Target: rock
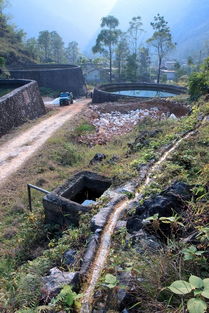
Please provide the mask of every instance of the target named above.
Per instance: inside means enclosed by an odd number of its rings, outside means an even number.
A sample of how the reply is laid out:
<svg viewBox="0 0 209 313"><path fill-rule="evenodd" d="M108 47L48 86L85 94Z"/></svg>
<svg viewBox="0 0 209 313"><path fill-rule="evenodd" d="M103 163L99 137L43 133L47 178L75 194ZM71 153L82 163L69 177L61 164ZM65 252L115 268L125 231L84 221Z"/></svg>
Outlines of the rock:
<svg viewBox="0 0 209 313"><path fill-rule="evenodd" d="M176 120L178 118L175 116L176 115L172 113L169 117L169 119Z"/></svg>
<svg viewBox="0 0 209 313"><path fill-rule="evenodd" d="M174 211L179 212L180 212L180 207L181 201L176 198L176 197L172 195L168 195L162 196L163 195L158 195L156 196L148 199L144 201L144 204L136 209L136 214L141 216L141 212L145 212L143 216L142 215L142 219L152 216L159 213L159 217L168 217L173 215Z"/></svg>
<svg viewBox="0 0 209 313"><path fill-rule="evenodd" d="M132 217L128 219L126 227L127 227L127 231L130 233L136 232L140 230L143 226L142 222L142 218L140 218L136 216Z"/></svg>
<svg viewBox="0 0 209 313"><path fill-rule="evenodd" d="M136 250L136 251L140 253L141 254L147 252L147 251L151 253L158 253L161 248L162 248L162 243L160 243L158 239L154 236L149 234L145 231L141 229L141 230L133 234L129 239L129 242L130 240L132 245Z"/></svg>
<svg viewBox="0 0 209 313"><path fill-rule="evenodd" d="M129 143L128 146L130 150L130 152L135 151L144 146L148 144L149 142L149 138L157 137L156 136L163 131L160 130L154 130L150 131L141 131L137 137L136 137L134 142L133 143Z"/></svg>
<svg viewBox="0 0 209 313"><path fill-rule="evenodd" d="M178 197L184 201L189 201L191 200L193 195L192 190L193 186L191 186L183 182L176 182L160 194L164 195L173 194Z"/></svg>
<svg viewBox="0 0 209 313"><path fill-rule="evenodd" d="M175 213L181 213L182 210L186 208L185 201L190 201L193 195L191 189L193 187L182 182L176 182L168 188L159 194L155 196L149 198L144 201L143 205L136 207L135 212L135 216L128 219L127 224L127 229L129 233L138 232L143 226L143 220L153 215L157 214L161 217L167 217L171 216ZM168 224L164 224L164 230L169 229L170 228L165 226Z"/></svg>
<svg viewBox="0 0 209 313"><path fill-rule="evenodd" d="M92 165L99 162L104 161L102 160L106 159L106 155L105 154L97 153L96 153L92 160L91 159L89 164Z"/></svg>
<svg viewBox="0 0 209 313"><path fill-rule="evenodd" d="M114 156L109 160L108 161L109 164L114 164L118 162L120 158L118 156Z"/></svg>
<svg viewBox="0 0 209 313"><path fill-rule="evenodd" d="M74 265L75 261L76 250L71 249L67 251L66 251L63 256L63 260L64 264L68 265L72 265L70 266Z"/></svg>
<svg viewBox="0 0 209 313"><path fill-rule="evenodd" d="M93 232L97 230L97 229L101 229L105 226L107 219L112 211L112 207L110 206L102 208L96 215L95 214L91 220L91 231Z"/></svg>
<svg viewBox="0 0 209 313"><path fill-rule="evenodd" d="M42 295L42 299L44 299L47 301L56 296L60 291L63 286L69 284L76 288L78 287L79 281L79 274L76 272L64 272L55 267L50 270L50 275L42 278L43 285L41 289Z"/></svg>
<svg viewBox="0 0 209 313"><path fill-rule="evenodd" d="M121 220L119 220L116 225L115 230L119 230L126 227L127 223L127 221Z"/></svg>
<svg viewBox="0 0 209 313"><path fill-rule="evenodd" d="M152 216L155 214L159 214L159 217L165 217L172 216L174 212L180 213L183 208L185 208L184 200L185 201L190 201L192 197L192 193L191 191L192 187L182 182L176 182L164 191L159 194L144 201L143 205L136 208L136 215L141 216L142 219L147 217Z"/></svg>

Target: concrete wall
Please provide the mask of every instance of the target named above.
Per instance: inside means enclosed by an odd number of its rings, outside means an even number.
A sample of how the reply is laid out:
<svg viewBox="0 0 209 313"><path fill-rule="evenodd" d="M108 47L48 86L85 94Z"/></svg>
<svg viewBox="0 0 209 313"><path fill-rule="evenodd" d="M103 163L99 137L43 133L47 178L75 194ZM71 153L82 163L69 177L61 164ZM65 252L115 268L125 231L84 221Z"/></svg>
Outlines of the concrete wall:
<svg viewBox="0 0 209 313"><path fill-rule="evenodd" d="M42 87L50 88L54 90L61 91L71 91L76 97L85 95L86 91L85 86L85 82L82 71L80 67L75 65L57 64L42 64L40 65L26 65L23 67L10 68L9 70L11 75L11 77L21 79L29 79L36 80L41 88Z"/></svg>
<svg viewBox="0 0 209 313"><path fill-rule="evenodd" d="M0 80L0 86L6 88L14 88L14 90L0 98L0 136L8 132L11 128L16 127L22 124L28 120L34 119L46 113L45 107L42 98L41 98L37 82L28 80Z"/></svg>
<svg viewBox="0 0 209 313"><path fill-rule="evenodd" d="M177 95L179 94L186 93L186 88L181 87L172 85L161 84L145 83L122 83L118 84L110 84L102 85L94 89L92 101L92 103L96 103L111 102L117 101L121 99L140 99L136 97L126 96L118 94L112 94L111 92L115 91L124 90L143 89L152 90L156 90L174 93ZM142 100L148 99L143 97Z"/></svg>

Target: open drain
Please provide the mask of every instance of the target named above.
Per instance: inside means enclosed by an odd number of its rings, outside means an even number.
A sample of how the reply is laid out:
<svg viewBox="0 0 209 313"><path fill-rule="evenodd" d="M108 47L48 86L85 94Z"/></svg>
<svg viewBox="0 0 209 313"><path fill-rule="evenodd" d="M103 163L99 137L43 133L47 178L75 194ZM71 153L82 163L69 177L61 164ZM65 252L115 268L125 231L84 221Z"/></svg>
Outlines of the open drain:
<svg viewBox="0 0 209 313"><path fill-rule="evenodd" d="M57 188L50 193L45 196L43 200L43 203L45 211L45 220L47 224L57 224L63 227L64 226L73 225L78 226L79 222L79 217L80 213L89 211L91 208L90 204L94 203L96 199L100 197L111 185L112 181L108 178L88 171L80 172L67 181L61 186Z"/></svg>
<svg viewBox="0 0 209 313"><path fill-rule="evenodd" d="M111 180L103 176L90 172L81 172L76 175L64 185L59 188L55 191L63 197L68 199L74 202L84 205L92 201L94 202L98 198L109 188L111 184Z"/></svg>

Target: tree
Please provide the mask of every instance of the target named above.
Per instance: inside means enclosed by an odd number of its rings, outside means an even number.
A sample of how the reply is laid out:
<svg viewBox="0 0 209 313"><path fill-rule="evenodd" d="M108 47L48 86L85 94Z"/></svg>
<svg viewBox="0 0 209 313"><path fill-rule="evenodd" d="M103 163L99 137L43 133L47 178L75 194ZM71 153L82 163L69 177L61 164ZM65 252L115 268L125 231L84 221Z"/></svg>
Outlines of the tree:
<svg viewBox="0 0 209 313"><path fill-rule="evenodd" d="M50 40L51 52L51 56L53 60L54 61L58 63L62 63L60 62L64 61L64 43L61 37L56 31L52 31L50 34Z"/></svg>
<svg viewBox="0 0 209 313"><path fill-rule="evenodd" d="M69 42L68 47L66 49L66 56L69 63L76 64L78 62L80 55L78 45L79 44L75 41L71 41L73 42Z"/></svg>
<svg viewBox="0 0 209 313"><path fill-rule="evenodd" d="M125 63L126 65L127 58L129 54L129 47L126 36L123 32L120 37L119 41L117 45L115 53L116 55L116 65L118 69L118 78L120 82L122 74L122 73L124 69Z"/></svg>
<svg viewBox="0 0 209 313"><path fill-rule="evenodd" d="M143 23L141 21L141 17L139 16L135 17L131 18L133 19L129 22L129 27L128 31L131 47L132 55L132 62L136 63L135 64L134 66L135 68L135 72L133 72L134 76L135 76L134 78L135 82L137 78L138 62L138 59L137 61L139 46L138 42L139 40L139 36L143 31L142 27Z"/></svg>
<svg viewBox="0 0 209 313"><path fill-rule="evenodd" d="M141 21L141 17L139 16L135 17L133 17L131 21L129 23L129 27L128 32L132 47L132 53L136 55L137 55L138 49L139 48L138 46L139 36L143 31L142 27L143 23Z"/></svg>
<svg viewBox="0 0 209 313"><path fill-rule="evenodd" d="M92 49L93 53L102 53L109 58L109 78L111 83L112 81L112 63L113 59L114 47L117 44L118 38L121 32L120 30L116 28L119 24L119 23L118 19L113 16L108 15L110 16L104 17L102 19L101 27L103 28L99 34L98 35L96 40L96 44Z"/></svg>
<svg viewBox="0 0 209 313"><path fill-rule="evenodd" d="M154 32L151 38L146 41L157 51L158 64L157 79L157 83L161 82L160 81L161 68L162 62L164 58L168 53L169 51L175 47L175 45L172 41L172 36L170 30L171 29L167 26L168 24L169 23L165 21L164 17L159 14L156 14L158 15L154 17L154 22L151 22L151 25L154 31Z"/></svg>
<svg viewBox="0 0 209 313"><path fill-rule="evenodd" d="M39 32L38 42L42 53L43 54L42 59L42 61L47 62L48 62L50 58L51 38L50 32L46 30L47 31L43 31Z"/></svg>
<svg viewBox="0 0 209 313"><path fill-rule="evenodd" d="M7 0L0 0L0 14L3 14L3 10L9 5L9 1Z"/></svg>
<svg viewBox="0 0 209 313"><path fill-rule="evenodd" d="M125 75L126 79L132 82L136 81L136 61L135 56L136 55L132 54L128 56L127 59L125 70Z"/></svg>
<svg viewBox="0 0 209 313"><path fill-rule="evenodd" d="M30 38L26 41L25 46L26 50L28 51L30 56L35 59L39 61L40 55L40 50L38 44L38 40L37 42L36 38L32 37L33 38Z"/></svg>
<svg viewBox="0 0 209 313"><path fill-rule="evenodd" d="M140 81L149 81L150 79L150 63L149 49L144 47L142 47L139 51L139 72L138 77Z"/></svg>

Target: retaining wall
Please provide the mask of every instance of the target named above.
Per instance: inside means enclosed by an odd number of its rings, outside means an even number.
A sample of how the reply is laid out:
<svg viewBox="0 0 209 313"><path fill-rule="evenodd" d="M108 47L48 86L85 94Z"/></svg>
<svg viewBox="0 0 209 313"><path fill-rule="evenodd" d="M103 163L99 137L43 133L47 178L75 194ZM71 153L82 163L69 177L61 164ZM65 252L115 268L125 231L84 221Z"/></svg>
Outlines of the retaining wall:
<svg viewBox="0 0 209 313"><path fill-rule="evenodd" d="M0 136L7 133L11 128L19 126L25 122L29 119L31 120L39 117L46 113L45 107L42 98L41 98L37 82L29 80L0 80L0 86L7 88L14 88L13 91L5 95L0 98Z"/></svg>
<svg viewBox="0 0 209 313"><path fill-rule="evenodd" d="M10 68L9 70L12 78L25 79L29 79L36 80L41 88L42 87L50 88L54 90L61 91L71 91L76 97L85 95L86 91L85 81L83 75L82 71L80 67L75 65L57 64L43 64L39 65L27 65L20 67Z"/></svg>
<svg viewBox="0 0 209 313"><path fill-rule="evenodd" d="M186 93L187 89L182 87L171 85L164 84L144 83L119 83L117 84L107 84L99 86L94 89L92 99L92 103L115 102L113 101L132 99L143 99L141 100L151 99L144 97L142 98L110 93L114 91L127 90L141 89L146 90L155 90L174 93L174 94L178 95L179 94Z"/></svg>

